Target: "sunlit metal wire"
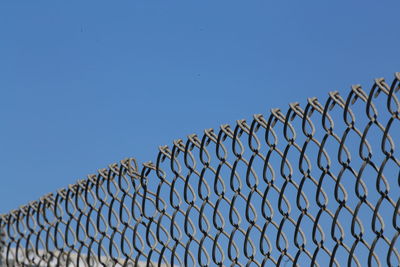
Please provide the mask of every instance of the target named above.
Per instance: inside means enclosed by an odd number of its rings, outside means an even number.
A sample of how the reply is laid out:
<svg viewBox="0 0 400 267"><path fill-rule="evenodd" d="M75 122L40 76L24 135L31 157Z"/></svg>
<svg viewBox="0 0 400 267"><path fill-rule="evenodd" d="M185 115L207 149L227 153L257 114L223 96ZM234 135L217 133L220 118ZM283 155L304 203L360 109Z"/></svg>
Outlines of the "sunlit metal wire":
<svg viewBox="0 0 400 267"><path fill-rule="evenodd" d="M184 140L175 140L172 147L162 146L154 163L150 162L140 165L132 158L113 164L78 182L0 217L1 246L0 265L7 266L281 266L400 266L400 165L399 150L394 149L400 138L400 73L396 73L392 83L387 84L384 79L376 79L370 91L365 91L358 85L352 87L347 97L343 98L336 92L331 92L324 103L310 97L304 107L297 103L291 103L286 113L273 108L268 116L254 115L253 121L238 120L235 126L224 125L217 131L207 128L202 136L190 135Z"/></svg>

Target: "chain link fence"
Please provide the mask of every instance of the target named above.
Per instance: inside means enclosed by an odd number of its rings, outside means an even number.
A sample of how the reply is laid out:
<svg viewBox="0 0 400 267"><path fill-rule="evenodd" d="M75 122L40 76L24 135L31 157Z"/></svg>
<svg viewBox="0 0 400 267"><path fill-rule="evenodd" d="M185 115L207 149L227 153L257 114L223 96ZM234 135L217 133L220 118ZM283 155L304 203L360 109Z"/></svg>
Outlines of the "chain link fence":
<svg viewBox="0 0 400 267"><path fill-rule="evenodd" d="M140 165L130 157L78 182L0 217L1 248L0 261L3 266L324 266L400 266L400 156L394 145L400 141L400 73L396 73L393 82L387 84L384 79L376 79L371 89L366 92L360 85L353 86L345 99L337 92L330 92L325 102L320 102L315 98L309 98L303 107L297 103L291 103L286 113L273 108L268 116L255 115L251 121L239 120L235 126L224 125L217 131L207 128L202 136L190 135L184 140L176 140L171 147L162 146L155 161Z"/></svg>

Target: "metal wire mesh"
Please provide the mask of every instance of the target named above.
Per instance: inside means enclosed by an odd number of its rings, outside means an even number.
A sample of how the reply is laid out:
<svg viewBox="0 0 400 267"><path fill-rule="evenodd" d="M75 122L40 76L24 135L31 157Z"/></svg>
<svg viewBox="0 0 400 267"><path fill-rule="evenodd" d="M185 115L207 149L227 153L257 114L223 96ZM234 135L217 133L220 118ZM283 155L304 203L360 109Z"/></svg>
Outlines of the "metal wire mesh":
<svg viewBox="0 0 400 267"><path fill-rule="evenodd" d="M185 140L175 140L172 147L161 146L155 163L149 162L140 166L132 158L113 164L78 182L0 217L0 227L2 235L1 259L3 266L274 266L342 266L399 266L400 262L400 170L399 150L394 149L400 138L400 106L398 95L400 88L400 73L396 73L394 81L389 85L382 79L377 79L368 93L359 86L353 86L345 99L336 92L331 92L324 104L310 97L304 109L297 103L290 104L287 113L273 108L268 117L254 115L253 121L238 120L236 126L222 125L219 131L207 128L202 136L191 135Z"/></svg>

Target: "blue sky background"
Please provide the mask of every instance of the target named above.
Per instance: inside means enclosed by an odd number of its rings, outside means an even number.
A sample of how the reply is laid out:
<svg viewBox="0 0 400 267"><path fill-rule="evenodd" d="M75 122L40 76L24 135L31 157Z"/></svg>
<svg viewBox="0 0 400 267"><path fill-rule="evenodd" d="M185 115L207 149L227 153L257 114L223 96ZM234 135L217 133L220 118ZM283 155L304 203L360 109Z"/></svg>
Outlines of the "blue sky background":
<svg viewBox="0 0 400 267"><path fill-rule="evenodd" d="M328 91L338 90L345 95L350 85L360 83L367 88L372 85L373 78L384 77L391 81L394 71L400 71L399 54L400 40L399 1L193 1L170 1L0 1L0 8L0 167L0 213L4 213L48 193L72 183L101 168L127 157L135 157L141 162L155 160L159 145L171 144L173 140L225 123L233 123L236 119L249 118L255 113L266 113L273 107L286 108L289 102L299 101L304 103L307 97L315 96L324 101Z"/></svg>

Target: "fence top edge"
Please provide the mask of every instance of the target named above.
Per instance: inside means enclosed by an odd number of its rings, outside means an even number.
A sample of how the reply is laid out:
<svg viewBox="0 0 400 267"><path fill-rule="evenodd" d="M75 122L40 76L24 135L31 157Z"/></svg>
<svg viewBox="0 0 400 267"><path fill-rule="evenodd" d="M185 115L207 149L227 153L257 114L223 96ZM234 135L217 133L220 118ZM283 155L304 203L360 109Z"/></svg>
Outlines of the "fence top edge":
<svg viewBox="0 0 400 267"><path fill-rule="evenodd" d="M37 199L10 211L8 213L0 214L0 228L14 217L15 221L20 213L26 214L27 210L32 209L37 210L39 206L53 207L57 196L65 200L67 191L80 195L85 191L77 189L84 187L89 183L96 183L101 177L104 179L114 179L109 176L113 173L117 175L121 169L125 169L129 175L136 178L140 178L143 174L145 169L155 170L156 166L150 162L143 162L141 169L134 157L129 157L122 160L118 163L110 163L107 168L99 169L97 174L90 174L85 178L58 190L44 195ZM287 115L291 112L305 120L308 118L308 114L304 114L307 109L302 109L301 104L297 102L289 103L289 107L284 114L279 108L272 108L269 113L269 118L267 119L261 114L253 114L251 123L247 125L246 120L237 120L234 127L227 124L222 124L218 133L212 128L203 130L203 137L199 138L197 134L192 134L184 139L177 139L173 142L173 146L179 150L186 149L185 142L191 142L196 146L200 146L202 138L208 138L210 142L218 143L218 136L221 132L232 139L236 128L243 131L248 131L247 127L253 123L257 123L266 128L273 128L275 124L279 121L284 124L288 123ZM346 99L343 99L337 91L328 92L328 99L324 102L325 106L331 101L336 102L330 104L337 104L342 107L344 113L346 111L346 107L353 96L356 100L360 97L363 101L367 101L368 97L373 90L375 86L382 88L382 83L389 91L383 90L387 97L396 97L393 92L400 89L400 72L395 72L393 81L390 85L386 84L384 78L375 79L372 88L364 92L360 84L351 86ZM325 112L323 103L319 102L316 97L308 97L306 102L306 106L310 106L310 108L322 114ZM159 147L158 155L171 156L171 149L166 145ZM397 97L394 102L399 103ZM397 109L396 116L400 113ZM389 99L387 105L389 109ZM272 126L268 123L272 121Z"/></svg>

